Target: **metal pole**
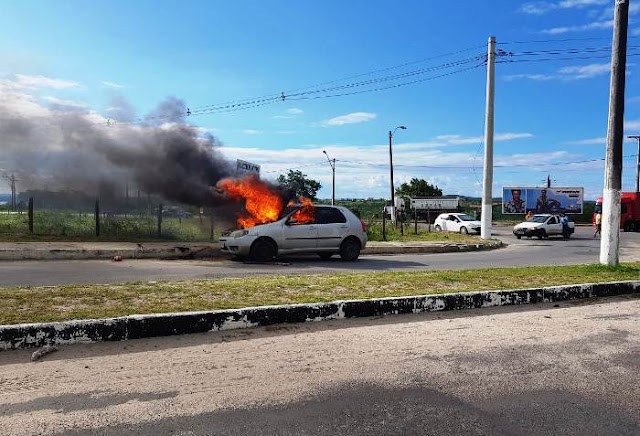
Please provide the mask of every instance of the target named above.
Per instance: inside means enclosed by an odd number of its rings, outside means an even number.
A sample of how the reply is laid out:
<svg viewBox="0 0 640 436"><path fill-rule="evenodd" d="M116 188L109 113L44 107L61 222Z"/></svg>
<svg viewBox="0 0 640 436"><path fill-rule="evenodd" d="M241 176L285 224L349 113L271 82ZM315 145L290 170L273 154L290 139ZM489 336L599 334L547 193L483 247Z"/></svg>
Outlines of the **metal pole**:
<svg viewBox="0 0 640 436"><path fill-rule="evenodd" d="M29 197L28 204L28 225L30 234L33 234L34 226L33 222L34 220L33 198L34 197Z"/></svg>
<svg viewBox="0 0 640 436"><path fill-rule="evenodd" d="M611 75L609 105L609 110L603 203L600 257L600 263L616 267L619 263L619 234L620 230L623 134L625 84L627 32L629 0L616 0L615 4L611 67Z"/></svg>
<svg viewBox="0 0 640 436"><path fill-rule="evenodd" d="M332 205L336 204L335 203L335 166L336 160L334 157L333 161L332 170Z"/></svg>
<svg viewBox="0 0 640 436"><path fill-rule="evenodd" d="M640 136L636 135L631 135L633 136L628 136L628 138L633 139L637 139L638 141L637 163L636 168L636 186L635 191L636 193L640 193Z"/></svg>
<svg viewBox="0 0 640 436"><path fill-rule="evenodd" d="M493 164L494 115L494 98L495 48L496 40L493 36L488 39L487 72L486 97L485 132L484 143L485 141L484 157L483 180L483 191L481 221L481 239L491 239L492 202Z"/></svg>
<svg viewBox="0 0 640 436"><path fill-rule="evenodd" d="M395 217L395 213L394 190L394 180L393 171L392 148L392 139L393 133L390 129L389 134L389 148L390 170L390 175L391 197L391 210L390 208L391 216L391 220L394 224L396 220Z"/></svg>

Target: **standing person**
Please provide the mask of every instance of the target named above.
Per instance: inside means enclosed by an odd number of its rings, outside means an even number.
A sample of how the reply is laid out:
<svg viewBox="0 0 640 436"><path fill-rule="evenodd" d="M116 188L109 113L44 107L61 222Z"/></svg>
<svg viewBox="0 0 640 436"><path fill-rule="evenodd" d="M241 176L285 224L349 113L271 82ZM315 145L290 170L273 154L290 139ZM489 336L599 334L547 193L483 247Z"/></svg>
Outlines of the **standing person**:
<svg viewBox="0 0 640 436"><path fill-rule="evenodd" d="M601 212L597 212L595 218L595 229L593 237L596 238L597 234L601 234L601 223L602 217Z"/></svg>
<svg viewBox="0 0 640 436"><path fill-rule="evenodd" d="M567 239L569 235L569 231L568 218L563 211L560 215L560 222L562 225L562 231L563 239Z"/></svg>

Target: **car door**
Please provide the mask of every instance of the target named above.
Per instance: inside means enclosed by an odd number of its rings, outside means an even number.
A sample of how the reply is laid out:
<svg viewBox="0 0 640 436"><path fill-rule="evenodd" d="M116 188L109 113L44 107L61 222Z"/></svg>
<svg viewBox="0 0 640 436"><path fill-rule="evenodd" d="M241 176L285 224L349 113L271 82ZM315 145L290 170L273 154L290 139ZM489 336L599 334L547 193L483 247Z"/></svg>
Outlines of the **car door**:
<svg viewBox="0 0 640 436"><path fill-rule="evenodd" d="M314 250L317 246L317 225L315 221L301 223L297 221L294 214L285 221L283 228L283 236L279 248L283 250L299 251Z"/></svg>
<svg viewBox="0 0 640 436"><path fill-rule="evenodd" d="M547 227L546 233L549 234L561 234L562 229L562 225L560 224L558 219L554 216L550 216L546 221Z"/></svg>
<svg viewBox="0 0 640 436"><path fill-rule="evenodd" d="M461 223L460 219L456 216L452 216L452 218L449 222L449 226L448 230L454 232L459 232L461 227Z"/></svg>
<svg viewBox="0 0 640 436"><path fill-rule="evenodd" d="M332 248L339 249L341 242L349 234L349 225L345 216L339 209L331 207L318 207L316 210L316 219L318 235L317 248Z"/></svg>

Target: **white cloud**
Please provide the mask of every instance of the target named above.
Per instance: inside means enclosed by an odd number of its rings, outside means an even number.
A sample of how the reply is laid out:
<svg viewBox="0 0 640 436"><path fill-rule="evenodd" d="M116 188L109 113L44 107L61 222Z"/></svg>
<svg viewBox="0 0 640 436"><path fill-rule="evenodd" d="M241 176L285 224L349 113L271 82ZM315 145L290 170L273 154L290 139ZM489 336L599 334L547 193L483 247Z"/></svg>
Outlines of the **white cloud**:
<svg viewBox="0 0 640 436"><path fill-rule="evenodd" d="M106 87L114 89L121 89L125 87L125 86L114 82L106 81L102 81L101 84Z"/></svg>
<svg viewBox="0 0 640 436"><path fill-rule="evenodd" d="M480 136L476 137L463 137L459 135L441 135L436 137L436 139L444 141L449 144L455 145L470 144L476 144L480 143L484 141L484 137ZM502 133L494 135L494 141L506 141L518 139L523 139L532 138L534 135L530 133Z"/></svg>
<svg viewBox="0 0 640 436"><path fill-rule="evenodd" d="M353 124L371 121L377 117L377 114L373 113L363 112L355 112L326 120L321 123L325 126L341 126L347 124Z"/></svg>
<svg viewBox="0 0 640 436"><path fill-rule="evenodd" d="M63 107L82 108L86 108L87 104L83 102L79 101L70 100L62 99L56 97L50 96L44 96L43 99L57 106Z"/></svg>
<svg viewBox="0 0 640 436"><path fill-rule="evenodd" d="M516 74L504 76L504 79L510 81L518 79L525 79L537 81L546 81L555 79L556 77L552 75L538 74Z"/></svg>
<svg viewBox="0 0 640 436"><path fill-rule="evenodd" d="M627 130L637 131L640 130L640 120L629 120L624 122L624 129Z"/></svg>
<svg viewBox="0 0 640 436"><path fill-rule="evenodd" d="M253 129L245 129L241 132L244 134L249 135L259 135L263 133L262 131Z"/></svg>
<svg viewBox="0 0 640 436"><path fill-rule="evenodd" d="M606 144L606 137L599 137L597 138L584 139L582 140L567 141L566 144L581 145L601 145Z"/></svg>
<svg viewBox="0 0 640 436"><path fill-rule="evenodd" d="M564 9L570 9L583 8L608 4L609 0L563 0L558 2L544 1L527 2L520 7L521 12L534 15L542 15L553 10Z"/></svg>
<svg viewBox="0 0 640 436"><path fill-rule="evenodd" d="M582 25L572 26L558 27L547 29L542 30L542 33L553 35L557 35L572 32L580 32L584 31L595 30L608 29L613 28L613 20L607 20L605 21L598 21Z"/></svg>
<svg viewBox="0 0 640 436"><path fill-rule="evenodd" d="M610 72L611 67L609 63L604 63L600 64L593 64L582 66L573 66L561 68L558 73L568 76L572 76L570 78L577 80L582 79L590 78L604 74L606 74Z"/></svg>
<svg viewBox="0 0 640 436"><path fill-rule="evenodd" d="M295 115L303 114L304 112L304 111L298 108L291 108L286 110L286 112L290 114Z"/></svg>
<svg viewBox="0 0 640 436"><path fill-rule="evenodd" d="M77 82L65 80L54 79L39 75L35 76L16 74L15 79L10 81L18 89L35 89L42 88L65 89L78 87L80 86Z"/></svg>

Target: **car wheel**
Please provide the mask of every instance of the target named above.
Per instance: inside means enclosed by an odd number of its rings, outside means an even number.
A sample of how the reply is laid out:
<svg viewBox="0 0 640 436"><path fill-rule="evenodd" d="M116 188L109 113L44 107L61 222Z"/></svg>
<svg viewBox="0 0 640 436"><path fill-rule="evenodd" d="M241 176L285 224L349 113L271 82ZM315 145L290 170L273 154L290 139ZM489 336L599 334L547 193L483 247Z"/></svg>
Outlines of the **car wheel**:
<svg viewBox="0 0 640 436"><path fill-rule="evenodd" d="M357 239L353 238L349 238L342 242L340 249L340 255L342 260L351 261L355 261L359 256L361 248L360 243Z"/></svg>
<svg viewBox="0 0 640 436"><path fill-rule="evenodd" d="M463 234L468 234L468 230L467 228L463 226L462 228L461 226L460 233Z"/></svg>
<svg viewBox="0 0 640 436"><path fill-rule="evenodd" d="M545 230L541 230L540 234L538 235L538 239L541 240L546 237L546 232Z"/></svg>
<svg viewBox="0 0 640 436"><path fill-rule="evenodd" d="M252 260L260 262L267 262L272 260L276 255L277 250L274 243L266 239L259 239L253 243L250 252L250 256Z"/></svg>
<svg viewBox="0 0 640 436"><path fill-rule="evenodd" d="M523 237L520 235L515 236L518 238L516 239L520 239Z"/></svg>
<svg viewBox="0 0 640 436"><path fill-rule="evenodd" d="M435 231L437 232L441 232L442 230L442 228L438 225L435 226Z"/></svg>
<svg viewBox="0 0 640 436"><path fill-rule="evenodd" d="M320 258L325 260L330 259L333 255L334 253L319 252L318 254Z"/></svg>

